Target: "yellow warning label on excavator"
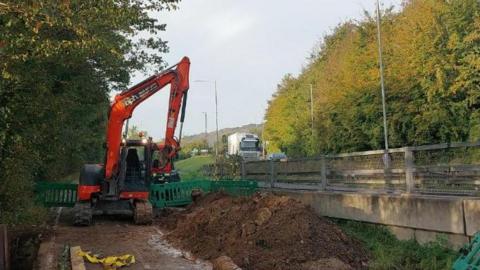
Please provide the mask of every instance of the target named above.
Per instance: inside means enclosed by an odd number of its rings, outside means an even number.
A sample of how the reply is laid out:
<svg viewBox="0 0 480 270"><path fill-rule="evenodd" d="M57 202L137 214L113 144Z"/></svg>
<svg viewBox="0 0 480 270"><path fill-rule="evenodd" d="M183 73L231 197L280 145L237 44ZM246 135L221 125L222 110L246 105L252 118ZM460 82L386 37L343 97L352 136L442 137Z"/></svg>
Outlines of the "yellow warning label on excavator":
<svg viewBox="0 0 480 270"><path fill-rule="evenodd" d="M78 254L80 256L84 257L88 262L102 264L105 270L112 270L135 263L135 258L132 254L127 254L119 256L110 256L103 258L99 257L96 255L92 255L91 252L85 252L80 250Z"/></svg>

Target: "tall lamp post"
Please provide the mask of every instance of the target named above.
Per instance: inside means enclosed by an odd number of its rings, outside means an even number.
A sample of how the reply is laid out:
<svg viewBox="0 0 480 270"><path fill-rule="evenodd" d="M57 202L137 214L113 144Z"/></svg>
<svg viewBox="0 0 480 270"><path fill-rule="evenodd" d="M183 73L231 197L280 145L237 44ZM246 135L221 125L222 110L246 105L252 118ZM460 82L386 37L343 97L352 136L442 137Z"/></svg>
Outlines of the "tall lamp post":
<svg viewBox="0 0 480 270"><path fill-rule="evenodd" d="M218 151L219 139L218 120L218 108L217 89L217 82L216 80L212 81L206 80L196 80L193 82L200 83L212 83L214 84L215 98L215 108L216 128L216 134L215 153L215 160L216 160L214 168L215 168L215 173L214 171L215 177L217 177L218 171Z"/></svg>
<svg viewBox="0 0 480 270"><path fill-rule="evenodd" d="M383 118L384 130L384 134L385 150L388 151L389 149L388 138L387 121L386 110L385 93L384 74L383 55L383 51L381 37L381 22L380 7L379 0L377 0L377 5L376 9L377 17L377 30L378 52L379 63L380 75L380 79L382 99Z"/></svg>
<svg viewBox="0 0 480 270"><path fill-rule="evenodd" d="M387 121L386 108L385 94L384 71L383 56L381 36L381 24L380 5L379 0L376 1L377 25L377 29L378 51L379 63L380 75L380 79L382 99L383 120L384 132L384 138L385 146L384 163L386 168L388 168L390 164L390 159L388 154L389 150L388 135Z"/></svg>
<svg viewBox="0 0 480 270"><path fill-rule="evenodd" d="M218 119L218 108L217 89L217 82L216 80L212 81L206 80L196 80L193 82L202 83L212 83L214 84L215 96L215 109L216 127L216 139L215 154L218 159L218 150L219 138Z"/></svg>

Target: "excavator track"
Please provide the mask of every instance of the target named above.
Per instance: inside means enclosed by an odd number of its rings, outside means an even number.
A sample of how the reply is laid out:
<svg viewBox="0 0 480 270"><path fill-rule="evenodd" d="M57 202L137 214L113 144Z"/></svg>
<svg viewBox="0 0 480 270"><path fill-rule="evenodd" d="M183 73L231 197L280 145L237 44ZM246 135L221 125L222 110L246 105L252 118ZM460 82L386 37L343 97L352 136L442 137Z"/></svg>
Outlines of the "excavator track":
<svg viewBox="0 0 480 270"><path fill-rule="evenodd" d="M151 224L153 221L153 209L151 203L147 201L136 201L134 204L134 223L138 225L144 225Z"/></svg>
<svg viewBox="0 0 480 270"><path fill-rule="evenodd" d="M74 211L74 225L79 226L87 226L91 225L93 217L93 211L90 202L78 202L75 204Z"/></svg>

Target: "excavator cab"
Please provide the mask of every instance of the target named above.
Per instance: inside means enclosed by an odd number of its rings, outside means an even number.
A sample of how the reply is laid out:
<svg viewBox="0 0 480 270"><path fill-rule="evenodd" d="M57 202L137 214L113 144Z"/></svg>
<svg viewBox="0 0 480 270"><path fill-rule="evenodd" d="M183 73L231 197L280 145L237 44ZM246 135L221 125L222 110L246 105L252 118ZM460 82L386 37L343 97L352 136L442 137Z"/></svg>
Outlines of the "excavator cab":
<svg viewBox="0 0 480 270"><path fill-rule="evenodd" d="M140 162L140 160L138 156L137 148L133 147L134 148L128 148L127 152L126 161L126 182L130 182L133 179L141 178L145 173L145 171L143 167Z"/></svg>
<svg viewBox="0 0 480 270"><path fill-rule="evenodd" d="M121 166L126 168L120 170L124 175L120 175L120 179L123 179L123 183L120 183L120 193L122 190L137 191L148 191L150 183L151 159L152 146L153 144L150 137L148 140L126 140L121 149L121 157L125 156L125 160Z"/></svg>
<svg viewBox="0 0 480 270"><path fill-rule="evenodd" d="M79 201L75 206L75 225L89 225L92 221L93 215L123 215L133 216L136 224L145 224L150 223L153 217L152 207L148 201L149 191L151 180L151 174L152 164L151 160L152 152L157 148L150 137L149 139L133 140L123 140L120 146L120 156L118 174L114 181L107 181L103 178L104 168L101 164L86 164L81 171L79 182L79 192L78 190Z"/></svg>

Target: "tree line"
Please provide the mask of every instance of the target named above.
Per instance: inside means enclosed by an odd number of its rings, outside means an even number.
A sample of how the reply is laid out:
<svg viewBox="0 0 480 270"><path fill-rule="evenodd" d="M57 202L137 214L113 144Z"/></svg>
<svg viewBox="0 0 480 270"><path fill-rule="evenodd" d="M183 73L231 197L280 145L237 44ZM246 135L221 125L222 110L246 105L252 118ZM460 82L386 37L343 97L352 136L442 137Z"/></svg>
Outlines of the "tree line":
<svg viewBox="0 0 480 270"><path fill-rule="evenodd" d="M129 83L131 72L149 69L160 70L164 65L162 54L168 51L167 43L158 34L165 29L165 25L153 18L152 13L176 8L177 0L38 0L34 1L12 0L0 0L0 223L12 224L37 221L39 211L34 207L33 190L36 181L56 181L75 171L85 162L102 162L104 137L111 90L124 90Z"/></svg>
<svg viewBox="0 0 480 270"><path fill-rule="evenodd" d="M390 147L462 141L475 141L480 139L480 2L476 0L405 0L399 12L391 8L383 11L381 25L385 67L386 97L389 140ZM269 141L268 148L270 152L282 151L292 156L309 156L321 154L378 149L382 149L384 143L382 109L379 73L376 22L375 15L366 13L361 21L347 21L337 26L331 34L327 35L312 53L300 75L294 77L288 73L278 85L276 92L270 101L265 118L265 138ZM314 120L312 133L310 113L310 83L313 88Z"/></svg>

